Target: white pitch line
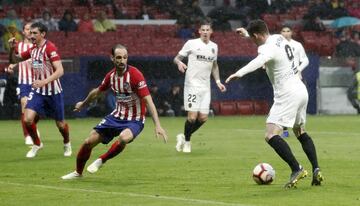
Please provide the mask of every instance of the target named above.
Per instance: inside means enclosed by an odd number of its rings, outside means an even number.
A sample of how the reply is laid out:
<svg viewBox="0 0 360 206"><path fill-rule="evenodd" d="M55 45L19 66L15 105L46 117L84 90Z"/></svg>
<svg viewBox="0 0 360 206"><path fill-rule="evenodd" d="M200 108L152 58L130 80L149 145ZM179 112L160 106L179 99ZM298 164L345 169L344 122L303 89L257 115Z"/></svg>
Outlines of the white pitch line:
<svg viewBox="0 0 360 206"><path fill-rule="evenodd" d="M251 206L249 205L234 203L229 203L216 201L197 199L186 198L169 196L155 195L144 194L134 193L127 193L119 192L105 191L89 189L73 188L61 187L44 185L30 184L17 183L0 181L0 184L7 185L19 186L24 187L24 186L29 187L35 187L45 189L49 189L67 191L83 192L94 193L108 194L115 195L119 195L133 197L138 197L154 199L161 199L177 201L190 202L208 205L213 205L232 206Z"/></svg>
<svg viewBox="0 0 360 206"><path fill-rule="evenodd" d="M360 131L359 133L351 132L339 132L323 131L310 131L309 133L319 134L328 135L339 135L346 136L344 135L356 136L360 136ZM262 130L258 129L245 129L237 128L239 129L234 129L235 131L252 132L261 132L265 133L265 129Z"/></svg>

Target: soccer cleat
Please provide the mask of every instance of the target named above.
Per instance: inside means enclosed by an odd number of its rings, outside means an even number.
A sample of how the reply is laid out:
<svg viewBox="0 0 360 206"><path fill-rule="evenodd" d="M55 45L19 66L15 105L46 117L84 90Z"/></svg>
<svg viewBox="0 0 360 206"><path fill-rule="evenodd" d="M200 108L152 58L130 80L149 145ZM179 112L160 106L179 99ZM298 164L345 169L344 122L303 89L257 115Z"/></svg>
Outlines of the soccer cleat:
<svg viewBox="0 0 360 206"><path fill-rule="evenodd" d="M288 183L286 183L284 187L287 188L296 188L296 185L299 180L305 178L308 174L308 173L305 169L300 166L300 170L296 171L297 172L292 172L291 176L290 174L290 179Z"/></svg>
<svg viewBox="0 0 360 206"><path fill-rule="evenodd" d="M65 144L64 145L64 156L66 157L70 157L72 153L71 143L69 142Z"/></svg>
<svg viewBox="0 0 360 206"><path fill-rule="evenodd" d="M183 152L186 153L191 153L191 142L189 141L185 141L183 148Z"/></svg>
<svg viewBox="0 0 360 206"><path fill-rule="evenodd" d="M32 136L26 136L25 139L25 145L33 145L33 141L31 137Z"/></svg>
<svg viewBox="0 0 360 206"><path fill-rule="evenodd" d="M65 180L78 179L82 177L82 175L80 175L77 171L73 171L75 172L72 172L68 174L61 177L61 179Z"/></svg>
<svg viewBox="0 0 360 206"><path fill-rule="evenodd" d="M35 157L39 149L40 150L42 147L43 149L43 143L40 143L40 146L34 144L31 148L30 150L26 155L27 158L31 158Z"/></svg>
<svg viewBox="0 0 360 206"><path fill-rule="evenodd" d="M316 168L313 173L313 177L311 185L314 186L320 186L322 181L324 180L324 179L321 173L320 168Z"/></svg>
<svg viewBox="0 0 360 206"><path fill-rule="evenodd" d="M98 171L99 169L103 164L102 160L103 159L99 158L97 159L91 164L87 167L87 171L91 173L94 173Z"/></svg>
<svg viewBox="0 0 360 206"><path fill-rule="evenodd" d="M185 142L185 138L184 134L178 134L176 137L176 139L177 143L175 147L178 152L180 152L184 149L183 148Z"/></svg>

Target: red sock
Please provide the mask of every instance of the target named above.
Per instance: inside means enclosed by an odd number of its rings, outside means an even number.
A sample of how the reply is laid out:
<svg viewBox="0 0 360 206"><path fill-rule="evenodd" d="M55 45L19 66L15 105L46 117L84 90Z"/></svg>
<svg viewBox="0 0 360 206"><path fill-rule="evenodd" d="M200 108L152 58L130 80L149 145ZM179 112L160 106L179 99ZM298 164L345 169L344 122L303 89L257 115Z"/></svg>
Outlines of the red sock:
<svg viewBox="0 0 360 206"><path fill-rule="evenodd" d="M91 154L92 148L87 145L83 144L80 149L77 155L76 167L76 171L80 174L82 174L85 165Z"/></svg>
<svg viewBox="0 0 360 206"><path fill-rule="evenodd" d="M23 131L24 137L24 138L30 135L29 134L29 133L26 127L26 125L24 119L24 113L22 113L21 116L21 123Z"/></svg>
<svg viewBox="0 0 360 206"><path fill-rule="evenodd" d="M104 154L99 157L101 158L103 163L105 163L107 160L112 158L119 154L121 152L122 152L126 145L126 143L125 142L121 142L118 140L114 142L109 150Z"/></svg>
<svg viewBox="0 0 360 206"><path fill-rule="evenodd" d="M34 123L30 124L32 125L26 125L27 130L29 133L29 134L31 137L35 145L41 146L40 145L41 142L39 137L38 137L36 124Z"/></svg>
<svg viewBox="0 0 360 206"><path fill-rule="evenodd" d="M59 128L59 130L61 134L63 137L63 143L65 144L69 142L70 141L69 136L69 128L67 123L65 123L64 128Z"/></svg>

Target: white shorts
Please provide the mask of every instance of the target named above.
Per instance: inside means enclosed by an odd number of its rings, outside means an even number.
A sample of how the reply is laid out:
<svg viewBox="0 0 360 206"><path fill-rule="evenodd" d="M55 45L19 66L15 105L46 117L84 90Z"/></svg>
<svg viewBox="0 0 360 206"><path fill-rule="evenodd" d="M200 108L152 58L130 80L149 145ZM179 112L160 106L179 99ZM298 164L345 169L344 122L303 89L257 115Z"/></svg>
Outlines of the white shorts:
<svg viewBox="0 0 360 206"><path fill-rule="evenodd" d="M308 101L308 94L306 89L304 85L304 89L300 89L288 95L278 98L274 98L274 103L271 109L268 117L265 123L272 123L280 126L293 128L295 126L304 126L306 122L306 113Z"/></svg>
<svg viewBox="0 0 360 206"><path fill-rule="evenodd" d="M211 97L211 93L210 88L196 87L186 86L185 84L184 89L184 107L186 111L190 111L199 112L203 114L208 114L209 112Z"/></svg>

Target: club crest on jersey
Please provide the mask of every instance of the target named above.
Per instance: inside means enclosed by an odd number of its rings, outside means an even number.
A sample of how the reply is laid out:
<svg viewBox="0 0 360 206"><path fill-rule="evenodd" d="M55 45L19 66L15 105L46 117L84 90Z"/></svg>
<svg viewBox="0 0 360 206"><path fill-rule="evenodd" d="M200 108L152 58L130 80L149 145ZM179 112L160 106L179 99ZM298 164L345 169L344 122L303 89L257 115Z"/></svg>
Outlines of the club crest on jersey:
<svg viewBox="0 0 360 206"><path fill-rule="evenodd" d="M214 55L215 53L215 49L213 47L211 50Z"/></svg>
<svg viewBox="0 0 360 206"><path fill-rule="evenodd" d="M124 82L123 86L125 90L130 90L130 84L128 82Z"/></svg>

